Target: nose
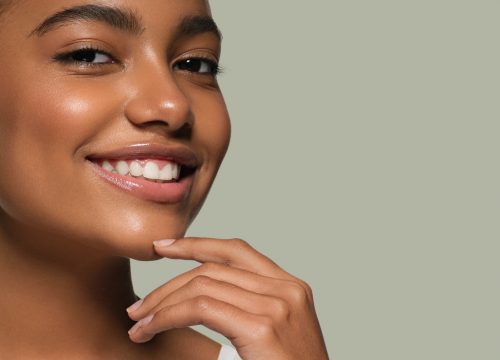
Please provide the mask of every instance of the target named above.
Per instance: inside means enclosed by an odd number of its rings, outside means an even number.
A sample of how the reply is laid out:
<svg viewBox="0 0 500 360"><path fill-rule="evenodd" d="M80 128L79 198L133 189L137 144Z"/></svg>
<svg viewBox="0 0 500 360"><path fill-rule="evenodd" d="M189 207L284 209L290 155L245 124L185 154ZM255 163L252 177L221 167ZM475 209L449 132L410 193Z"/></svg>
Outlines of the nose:
<svg viewBox="0 0 500 360"><path fill-rule="evenodd" d="M132 78L133 80L130 88L129 97L125 107L125 115L129 121L141 127L156 125L161 126L169 132L176 132L182 129L190 129L194 121L190 102L188 98L182 91L175 80L172 73L163 67L150 65L137 70Z"/></svg>

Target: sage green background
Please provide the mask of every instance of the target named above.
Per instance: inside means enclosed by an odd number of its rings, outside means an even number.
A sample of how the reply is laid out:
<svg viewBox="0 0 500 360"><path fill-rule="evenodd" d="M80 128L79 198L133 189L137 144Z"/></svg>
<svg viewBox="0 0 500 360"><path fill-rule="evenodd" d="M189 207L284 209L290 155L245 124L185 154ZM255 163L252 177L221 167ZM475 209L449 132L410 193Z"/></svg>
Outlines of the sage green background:
<svg viewBox="0 0 500 360"><path fill-rule="evenodd" d="M190 235L244 238L292 273L309 282L314 289L317 310L332 359L389 360L431 359L500 360L499 217L500 211L499 180L500 2L480 0L387 0L301 1L279 0L212 0L213 13L224 34L221 82L233 120L233 136L230 150L206 204L190 231ZM190 262L164 260L150 263L132 263L137 293L142 296L177 274L196 265Z"/></svg>

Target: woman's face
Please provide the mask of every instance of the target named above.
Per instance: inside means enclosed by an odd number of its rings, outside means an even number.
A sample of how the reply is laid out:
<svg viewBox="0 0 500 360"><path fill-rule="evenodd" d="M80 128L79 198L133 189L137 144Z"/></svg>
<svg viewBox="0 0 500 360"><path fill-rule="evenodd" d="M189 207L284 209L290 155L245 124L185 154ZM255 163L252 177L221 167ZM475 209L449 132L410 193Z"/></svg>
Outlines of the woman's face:
<svg viewBox="0 0 500 360"><path fill-rule="evenodd" d="M203 203L228 146L230 131L229 119L224 101L216 80L217 63L220 51L220 38L205 0L17 0L0 21L0 172L0 224L21 223L42 238L58 243L64 240L67 245L84 243L110 254L141 259L155 259L152 240L181 237ZM161 176L161 183L146 179Z"/></svg>

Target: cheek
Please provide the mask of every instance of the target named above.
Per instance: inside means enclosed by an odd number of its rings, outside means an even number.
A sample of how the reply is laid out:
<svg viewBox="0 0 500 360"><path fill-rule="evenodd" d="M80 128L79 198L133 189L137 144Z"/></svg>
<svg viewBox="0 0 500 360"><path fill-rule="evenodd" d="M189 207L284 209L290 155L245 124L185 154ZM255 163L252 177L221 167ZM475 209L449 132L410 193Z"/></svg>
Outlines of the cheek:
<svg viewBox="0 0 500 360"><path fill-rule="evenodd" d="M36 79L32 77L30 81L23 79L1 88L2 96L0 102L0 174L10 174L0 179L0 199L2 208L11 216L26 221L36 218L50 218L65 211L57 211L63 209L63 199L70 200L75 197L74 177L79 176L75 171L75 150L98 130L98 126L105 118L111 119L112 102L107 102L105 107L99 100L104 96L90 87L78 87L78 91L61 79L56 83L43 79Z"/></svg>
<svg viewBox="0 0 500 360"><path fill-rule="evenodd" d="M114 117L117 100L110 96L113 92L99 86L80 85L76 84L65 86L64 82L53 87L40 88L25 95L24 99L29 99L29 103L23 105L17 114L18 120L23 127L18 135L29 137L28 141L35 143L44 148L48 145L68 150L75 149L84 142L94 135Z"/></svg>
<svg viewBox="0 0 500 360"><path fill-rule="evenodd" d="M223 98L220 93L214 93L203 96L198 96L196 101L193 102L193 112L195 113L196 123L194 127L193 137L207 153L207 164L211 167L218 168L223 159L229 145L231 130L229 114Z"/></svg>
<svg viewBox="0 0 500 360"><path fill-rule="evenodd" d="M0 121L0 145L2 161L2 165L9 166L20 171L33 171L37 173L54 172L72 158L78 147L98 132L101 127L106 125L106 119L113 119L113 99L106 97L104 91L97 91L91 86L71 86L62 80L56 85L48 81L28 82L31 86L20 89L14 89L11 96L7 95L0 103L0 110L2 114Z"/></svg>
<svg viewBox="0 0 500 360"><path fill-rule="evenodd" d="M193 98L192 105L195 116L195 123L192 140L204 153L204 163L199 175L196 186L193 190L193 201L191 205L192 210L191 219L194 219L201 207L215 178L217 172L228 148L230 139L231 131L230 118L223 98L220 93L205 94Z"/></svg>

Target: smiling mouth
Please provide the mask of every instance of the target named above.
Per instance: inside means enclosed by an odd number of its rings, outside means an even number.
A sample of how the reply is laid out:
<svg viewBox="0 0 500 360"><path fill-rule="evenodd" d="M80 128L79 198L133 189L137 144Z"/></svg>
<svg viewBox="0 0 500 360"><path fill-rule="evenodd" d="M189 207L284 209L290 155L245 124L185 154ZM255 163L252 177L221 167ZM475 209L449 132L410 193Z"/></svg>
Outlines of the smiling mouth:
<svg viewBox="0 0 500 360"><path fill-rule="evenodd" d="M109 172L132 178L138 178L157 183L174 183L194 173L196 167L192 167L180 164L172 160L145 158L135 158L131 159L87 159Z"/></svg>

